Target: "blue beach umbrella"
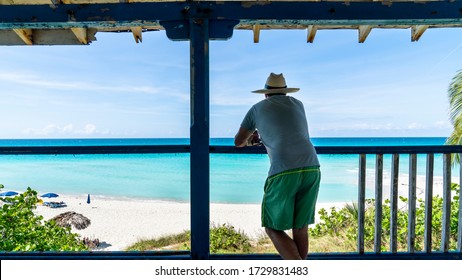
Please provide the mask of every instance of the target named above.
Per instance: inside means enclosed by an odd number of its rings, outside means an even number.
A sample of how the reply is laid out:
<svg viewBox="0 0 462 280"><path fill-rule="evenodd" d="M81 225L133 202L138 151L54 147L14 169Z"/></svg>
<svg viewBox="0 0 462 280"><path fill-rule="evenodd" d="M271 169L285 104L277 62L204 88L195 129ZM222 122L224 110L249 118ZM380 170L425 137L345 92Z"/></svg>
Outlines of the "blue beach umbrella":
<svg viewBox="0 0 462 280"><path fill-rule="evenodd" d="M55 198L59 196L58 194L54 193L47 193L40 196L42 197L51 198Z"/></svg>
<svg viewBox="0 0 462 280"><path fill-rule="evenodd" d="M13 196L19 194L16 192L12 191L8 191L6 192L0 193L0 196L5 196L5 197L9 196Z"/></svg>
<svg viewBox="0 0 462 280"><path fill-rule="evenodd" d="M87 204L90 204L90 194L88 194L87 200Z"/></svg>

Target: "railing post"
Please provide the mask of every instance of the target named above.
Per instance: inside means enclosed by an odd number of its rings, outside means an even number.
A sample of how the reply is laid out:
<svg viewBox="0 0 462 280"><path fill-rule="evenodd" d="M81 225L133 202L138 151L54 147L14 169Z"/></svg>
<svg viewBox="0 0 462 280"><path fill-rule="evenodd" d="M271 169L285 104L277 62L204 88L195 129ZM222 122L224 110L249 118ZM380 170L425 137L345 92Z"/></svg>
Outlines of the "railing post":
<svg viewBox="0 0 462 280"><path fill-rule="evenodd" d="M457 247L457 251L462 253L462 162L459 162L459 206L458 225L458 236ZM462 154L459 154L459 159L462 159Z"/></svg>
<svg viewBox="0 0 462 280"><path fill-rule="evenodd" d="M358 190L358 245L358 250L359 254L364 254L364 233L365 211L365 196L366 174L366 154L359 154L359 167Z"/></svg>
<svg viewBox="0 0 462 280"><path fill-rule="evenodd" d="M210 206L210 189L209 164L210 160L209 155L209 23L208 19L190 19L190 50L191 116L190 138L191 144L190 159L191 179L190 177L191 199L191 255L192 259L209 259L210 238L209 234Z"/></svg>
<svg viewBox="0 0 462 280"><path fill-rule="evenodd" d="M441 251L446 252L449 250L450 234L451 198L451 154L443 154L443 213L442 228Z"/></svg>
<svg viewBox="0 0 462 280"><path fill-rule="evenodd" d="M390 207L390 250L393 254L397 252L397 222L398 212L397 214L398 208L398 189L399 167L399 154L393 154L392 160L391 171L390 199L391 206Z"/></svg>
<svg viewBox="0 0 462 280"><path fill-rule="evenodd" d="M382 211L383 189L383 154L377 154L376 156L375 191L375 221L374 244L374 253L381 253L382 229Z"/></svg>
<svg viewBox="0 0 462 280"><path fill-rule="evenodd" d="M432 224L433 190L433 184L434 162L434 154L427 154L426 169L426 176L425 199L425 221L424 244L424 252L428 253L432 253Z"/></svg>
<svg viewBox="0 0 462 280"><path fill-rule="evenodd" d="M408 205L408 252L414 253L415 249L415 244L416 212L416 184L417 162L417 158L416 154L410 154L409 159L409 182Z"/></svg>

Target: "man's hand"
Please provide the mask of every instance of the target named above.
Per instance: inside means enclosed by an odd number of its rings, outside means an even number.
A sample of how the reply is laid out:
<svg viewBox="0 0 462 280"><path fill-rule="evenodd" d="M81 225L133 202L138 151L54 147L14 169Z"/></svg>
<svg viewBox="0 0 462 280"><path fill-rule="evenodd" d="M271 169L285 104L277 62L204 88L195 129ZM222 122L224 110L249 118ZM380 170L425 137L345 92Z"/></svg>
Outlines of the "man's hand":
<svg viewBox="0 0 462 280"><path fill-rule="evenodd" d="M234 143L236 147L242 147L247 146L248 140L252 135L254 131L250 131L242 127L240 127L240 128L234 139Z"/></svg>
<svg viewBox="0 0 462 280"><path fill-rule="evenodd" d="M255 130L251 136L247 139L247 146L258 146L262 145L262 142L259 134L257 130Z"/></svg>

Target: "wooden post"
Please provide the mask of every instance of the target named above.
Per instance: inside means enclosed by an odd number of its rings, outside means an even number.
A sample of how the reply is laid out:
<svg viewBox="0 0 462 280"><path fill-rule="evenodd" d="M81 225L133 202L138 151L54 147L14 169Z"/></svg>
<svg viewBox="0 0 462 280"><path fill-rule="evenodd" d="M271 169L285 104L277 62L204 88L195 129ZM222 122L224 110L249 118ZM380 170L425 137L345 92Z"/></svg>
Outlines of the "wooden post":
<svg viewBox="0 0 462 280"><path fill-rule="evenodd" d="M358 190L358 240L357 238L358 244L358 250L359 254L364 254L364 233L365 211L365 196L366 174L366 154L359 154L359 167Z"/></svg>
<svg viewBox="0 0 462 280"><path fill-rule="evenodd" d="M416 185L417 163L417 158L416 154L409 154L409 175L408 210L408 252L414 253L415 249L415 242L416 234L415 236L416 222Z"/></svg>
<svg viewBox="0 0 462 280"><path fill-rule="evenodd" d="M443 154L443 213L442 230L441 251L446 253L449 249L450 235L450 229L451 207L451 154Z"/></svg>
<svg viewBox="0 0 462 280"><path fill-rule="evenodd" d="M190 140L191 141L190 164L191 176L190 180L191 196L191 255L192 259L209 259L209 245L210 241L209 232L210 208L210 190L209 165L210 161L209 154L209 30L208 19L190 19L190 53L191 113Z"/></svg>
<svg viewBox="0 0 462 280"><path fill-rule="evenodd" d="M425 202L425 222L424 245L424 251L427 253L431 253L432 249L432 210L433 202L432 204L433 194L433 184L434 162L434 154L427 154L426 171L426 179Z"/></svg>
<svg viewBox="0 0 462 280"><path fill-rule="evenodd" d="M374 253L381 253L382 223L382 211L383 189L383 154L377 154L376 156L375 191L375 221L374 244Z"/></svg>
<svg viewBox="0 0 462 280"><path fill-rule="evenodd" d="M397 220L398 214L397 216L398 206L398 189L399 167L399 154L393 154L392 160L391 173L390 199L391 203L390 210L391 211L390 216L390 250L393 254L397 252Z"/></svg>

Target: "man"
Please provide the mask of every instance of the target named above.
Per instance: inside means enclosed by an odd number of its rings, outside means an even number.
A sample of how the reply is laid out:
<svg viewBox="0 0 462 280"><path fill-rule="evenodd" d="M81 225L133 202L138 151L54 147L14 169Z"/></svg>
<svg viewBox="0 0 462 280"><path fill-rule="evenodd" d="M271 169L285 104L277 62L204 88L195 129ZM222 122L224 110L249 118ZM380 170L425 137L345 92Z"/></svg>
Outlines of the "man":
<svg viewBox="0 0 462 280"><path fill-rule="evenodd" d="M320 182L320 174L319 163L316 152L310 140L305 112L302 102L286 94L298 91L298 88L288 88L283 74L277 74L271 73L266 82L265 89L253 91L255 93L265 94L265 99L253 105L246 115L236 136L234 142L237 147L252 145L260 140L267 150L271 165L265 184L262 206L262 225L279 253L283 259L306 259L308 251L308 225L314 223L315 206ZM292 238L284 231L292 229ZM256 137L257 132L260 137Z"/></svg>

